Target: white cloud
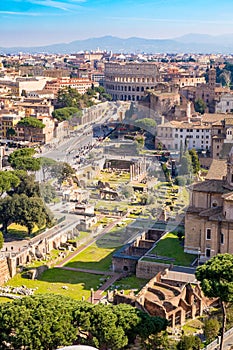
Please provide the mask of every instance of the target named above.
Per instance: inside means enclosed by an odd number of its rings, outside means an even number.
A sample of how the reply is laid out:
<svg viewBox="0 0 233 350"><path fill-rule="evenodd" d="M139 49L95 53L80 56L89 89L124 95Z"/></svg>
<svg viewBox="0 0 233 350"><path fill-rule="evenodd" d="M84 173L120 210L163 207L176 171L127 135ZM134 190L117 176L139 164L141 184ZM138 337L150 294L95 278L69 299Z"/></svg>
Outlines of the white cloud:
<svg viewBox="0 0 233 350"><path fill-rule="evenodd" d="M43 13L35 12L25 12L9 11L0 11L0 14L7 15L23 16L43 16L41 15L45 16L44 15Z"/></svg>
<svg viewBox="0 0 233 350"><path fill-rule="evenodd" d="M78 9L81 6L78 4L85 2L85 0L73 0L63 1L45 0L29 0L29 3L36 5L59 9L65 11L70 11Z"/></svg>

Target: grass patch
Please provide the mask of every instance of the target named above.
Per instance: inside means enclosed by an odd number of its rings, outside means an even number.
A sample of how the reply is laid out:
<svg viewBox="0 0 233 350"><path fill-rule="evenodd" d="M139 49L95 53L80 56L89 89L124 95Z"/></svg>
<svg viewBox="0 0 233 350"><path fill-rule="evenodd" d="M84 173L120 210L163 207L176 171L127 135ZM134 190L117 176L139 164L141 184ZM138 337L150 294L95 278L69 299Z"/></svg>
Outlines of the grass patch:
<svg viewBox="0 0 233 350"><path fill-rule="evenodd" d="M77 268L82 268L96 270L106 271L110 269L112 259L112 255L115 250L115 248L109 248L99 247L97 242L95 243L94 243L79 254L75 257L68 263L65 266Z"/></svg>
<svg viewBox="0 0 233 350"><path fill-rule="evenodd" d="M128 294L132 291L130 290L134 290L135 293L138 293L145 285L148 281L148 279L144 279L138 278L135 276L128 276L130 277L123 278L115 282L111 289L124 290L125 295L126 294Z"/></svg>
<svg viewBox="0 0 233 350"><path fill-rule="evenodd" d="M1 303L12 302L13 300L13 299L5 297L1 297L0 295L0 305Z"/></svg>
<svg viewBox="0 0 233 350"><path fill-rule="evenodd" d="M31 280L23 278L21 275L17 275L10 280L7 284L15 287L24 285L29 288L37 288L34 294L42 294L47 293L67 296L76 299L81 300L83 295L87 300L90 296L90 289L94 288L96 291L101 283L101 279L103 278L103 275L97 275L86 273L70 271L60 269L52 268L46 271L42 274L38 280ZM69 288L67 290L62 288L63 286L67 286Z"/></svg>
<svg viewBox="0 0 233 350"><path fill-rule="evenodd" d="M190 266L193 261L196 257L196 255L188 254L183 252L183 247L176 234L174 233L167 233L158 243L156 247L151 251L151 254L156 254L161 256L165 256L170 258L174 258L175 260L176 261L172 262L174 265L189 266Z"/></svg>
<svg viewBox="0 0 233 350"><path fill-rule="evenodd" d="M185 335L190 335L196 333L198 333L203 327L203 322L198 319L194 319L187 322L186 323L182 328L183 331Z"/></svg>
<svg viewBox="0 0 233 350"><path fill-rule="evenodd" d="M21 225L13 223L12 224L8 226L8 235L13 239L17 239L15 240L22 239L28 239L33 237L42 232L45 228L45 226L41 228L40 228L36 225L34 225L34 227L30 236L28 235L28 231L26 227L26 226Z"/></svg>

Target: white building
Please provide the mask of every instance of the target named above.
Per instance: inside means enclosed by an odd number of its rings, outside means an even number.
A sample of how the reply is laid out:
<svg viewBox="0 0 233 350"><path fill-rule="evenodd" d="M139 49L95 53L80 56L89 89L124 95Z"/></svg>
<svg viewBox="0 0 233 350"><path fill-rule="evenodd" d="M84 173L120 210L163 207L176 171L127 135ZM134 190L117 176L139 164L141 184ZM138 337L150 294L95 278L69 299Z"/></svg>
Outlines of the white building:
<svg viewBox="0 0 233 350"><path fill-rule="evenodd" d="M189 122L171 121L157 126L157 132L156 143L162 143L165 148L169 150L179 150L182 143L183 147L187 144L187 149L205 150L209 150L211 146L211 126L207 124L208 125L202 125L201 122L194 122L196 123Z"/></svg>
<svg viewBox="0 0 233 350"><path fill-rule="evenodd" d="M216 104L215 111L215 113L228 113L233 112L233 94L227 93L229 94L225 94L220 97L220 101Z"/></svg>

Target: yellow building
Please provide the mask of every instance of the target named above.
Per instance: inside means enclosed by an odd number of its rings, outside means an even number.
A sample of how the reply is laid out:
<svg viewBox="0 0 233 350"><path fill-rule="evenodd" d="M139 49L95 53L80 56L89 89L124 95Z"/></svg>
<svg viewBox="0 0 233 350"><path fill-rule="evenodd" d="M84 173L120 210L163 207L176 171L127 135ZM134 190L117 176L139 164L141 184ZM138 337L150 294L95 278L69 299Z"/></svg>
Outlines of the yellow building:
<svg viewBox="0 0 233 350"><path fill-rule="evenodd" d="M0 135L2 139L7 139L7 133L8 129L10 129L14 128L17 123L18 123L21 118L19 115L15 114L5 114L0 116Z"/></svg>

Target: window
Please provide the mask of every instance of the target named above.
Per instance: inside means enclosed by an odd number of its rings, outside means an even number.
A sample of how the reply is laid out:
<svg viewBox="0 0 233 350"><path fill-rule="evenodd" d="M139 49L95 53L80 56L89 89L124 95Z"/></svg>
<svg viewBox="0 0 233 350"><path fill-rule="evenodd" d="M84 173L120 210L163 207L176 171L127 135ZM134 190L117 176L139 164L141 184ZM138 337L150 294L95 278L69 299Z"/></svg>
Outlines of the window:
<svg viewBox="0 0 233 350"><path fill-rule="evenodd" d="M206 239L209 240L211 239L211 229L207 228L206 231Z"/></svg>
<svg viewBox="0 0 233 350"><path fill-rule="evenodd" d="M210 256L211 251L210 248L207 248L206 251L206 257L209 258Z"/></svg>
<svg viewBox="0 0 233 350"><path fill-rule="evenodd" d="M223 244L224 244L224 233L220 233L220 243Z"/></svg>

